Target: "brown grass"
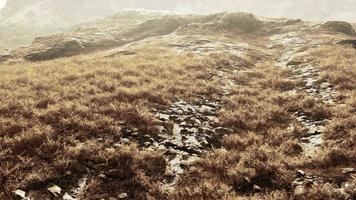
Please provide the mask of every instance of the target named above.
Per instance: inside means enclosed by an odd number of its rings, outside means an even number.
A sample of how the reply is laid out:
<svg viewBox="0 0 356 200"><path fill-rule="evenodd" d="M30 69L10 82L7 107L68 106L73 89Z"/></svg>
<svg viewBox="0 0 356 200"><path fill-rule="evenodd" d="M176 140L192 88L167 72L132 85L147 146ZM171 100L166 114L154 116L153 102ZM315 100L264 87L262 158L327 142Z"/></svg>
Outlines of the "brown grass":
<svg viewBox="0 0 356 200"><path fill-rule="evenodd" d="M230 96L224 99L224 106L219 115L220 122L223 127L232 127L236 133L224 137L221 148L210 153L203 159L192 166L187 174L181 179L180 184L174 198L179 199L290 199L292 188L291 184L295 177L296 164L303 162L301 147L297 140L305 133L292 117L293 111L302 107L298 102L304 99L304 95L286 95L284 92L298 83L286 80L284 76L285 72L268 63L264 63L245 71L241 71L236 77L242 77L243 81L236 80L241 85L237 85ZM292 131L285 131L291 123L297 127Z"/></svg>
<svg viewBox="0 0 356 200"><path fill-rule="evenodd" d="M191 56L177 55L167 51L147 48L135 56L118 56L111 58L97 58L93 59L88 56L77 57L36 63L22 63L14 65L4 65L0 67L0 172L1 188L0 199L10 198L13 190L18 189L37 191L32 194L35 199L45 198L41 192L51 183L72 186L85 174L91 174L90 187L86 195L94 195L86 198L108 198L116 195L121 191L127 192L131 198L144 199L147 194L157 186L153 183L162 177L164 172L165 162L160 155L151 155L137 151L135 147L125 148L112 148L119 140L123 129L127 127L134 127L147 134L154 133L153 125L158 124L150 109L156 105L166 104L172 101L176 97L188 97L194 94L204 94L212 91L208 81L214 64L212 59ZM111 187L107 187L108 182L98 181L97 174L110 171L110 183ZM125 169L125 171L114 171L118 169ZM200 81L207 78L206 82Z"/></svg>
<svg viewBox="0 0 356 200"><path fill-rule="evenodd" d="M337 47L326 46L317 50L313 55L322 73L323 79L333 84L337 90L338 102L334 110L333 117L328 127L325 138L328 141L326 145L328 150L327 150L323 160L325 167L355 167L356 165L356 150L355 152L356 146L355 140L356 136L356 118L355 114L356 108L356 50L352 48L339 46Z"/></svg>
<svg viewBox="0 0 356 200"><path fill-rule="evenodd" d="M0 191L0 198L11 199L13 189L31 190L30 196L36 199L47 199L52 197L44 189L50 184L57 184L69 189L75 186L81 178L88 177L88 185L84 193L84 199L108 199L126 191L130 199L248 199L346 199L345 194L355 198L355 193L350 186L343 193L338 190L338 184L346 180L355 186L355 180L341 174L341 167L355 167L355 134L356 120L354 114L356 110L354 59L355 50L340 47L335 51L325 47L311 56L318 55L312 59L323 72L323 78L334 84L339 92L340 105L333 109L329 108L323 103L302 93L289 92L301 82L286 79L289 72L273 66L270 62L262 62L254 66L249 62L240 59L241 70L233 77L236 84L229 96L222 98L223 106L218 115L220 126L233 129L233 133L222 138L222 148L213 150L191 166L181 178L173 195L163 192L158 183L163 180L166 164L162 153L154 154L142 151L135 145L117 147L113 145L120 140L123 129L130 127L138 128L142 133L155 134L154 126L158 124L150 110L154 107L172 102L176 97L190 99L197 95L218 95L218 83L214 77L214 67L225 67L232 59L228 56L216 55L209 58L190 55L179 55L157 48L146 47L136 55L92 59L89 55L44 62L0 66ZM299 140L306 132L294 118L293 113L300 110L315 118L332 118L325 136L326 142L320 155L313 159L306 159L303 155ZM331 180L321 183L297 194L292 186L298 168ZM99 178L102 173L106 178ZM295 129L289 129L292 124Z"/></svg>

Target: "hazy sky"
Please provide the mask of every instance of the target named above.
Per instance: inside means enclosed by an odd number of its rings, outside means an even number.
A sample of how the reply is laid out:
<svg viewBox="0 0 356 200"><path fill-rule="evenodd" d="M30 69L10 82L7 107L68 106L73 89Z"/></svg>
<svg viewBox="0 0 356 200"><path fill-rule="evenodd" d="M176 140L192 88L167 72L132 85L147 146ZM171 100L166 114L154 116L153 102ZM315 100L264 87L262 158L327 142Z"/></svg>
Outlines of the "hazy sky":
<svg viewBox="0 0 356 200"><path fill-rule="evenodd" d="M6 0L0 0L0 9L3 7L6 2Z"/></svg>
<svg viewBox="0 0 356 200"><path fill-rule="evenodd" d="M137 8L157 10L165 10L180 13L202 13L228 11L244 11L251 12L258 15L274 17L284 17L299 18L307 20L314 20L318 21L331 20L345 20L353 22L356 22L356 0L102 0L103 4L107 3L110 8L114 4L120 4L118 10L128 8ZM99 0L71 0L75 2L80 2L81 5L89 5L93 2ZM68 4L68 2L63 0L42 0L52 2L63 1L63 3ZM7 0L3 0L0 0L0 8L2 7ZM41 0L25 0L25 2L37 2ZM8 0L9 1L16 1L14 0Z"/></svg>

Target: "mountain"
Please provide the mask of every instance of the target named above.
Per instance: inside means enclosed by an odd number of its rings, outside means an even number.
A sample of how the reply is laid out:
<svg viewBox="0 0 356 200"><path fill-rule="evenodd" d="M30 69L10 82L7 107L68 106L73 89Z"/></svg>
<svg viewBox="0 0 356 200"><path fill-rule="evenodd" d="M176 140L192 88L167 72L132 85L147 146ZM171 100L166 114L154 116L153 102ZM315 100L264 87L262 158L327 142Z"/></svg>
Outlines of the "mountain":
<svg viewBox="0 0 356 200"><path fill-rule="evenodd" d="M66 0L57 1L49 0L12 0L7 2L5 6L0 13L0 38L6 38L6 40L0 40L0 49L27 44L32 41L35 36L44 35L58 31L63 31L67 27L76 24L80 22L104 17L114 13L122 6L122 2L113 0L78 0L74 1Z"/></svg>

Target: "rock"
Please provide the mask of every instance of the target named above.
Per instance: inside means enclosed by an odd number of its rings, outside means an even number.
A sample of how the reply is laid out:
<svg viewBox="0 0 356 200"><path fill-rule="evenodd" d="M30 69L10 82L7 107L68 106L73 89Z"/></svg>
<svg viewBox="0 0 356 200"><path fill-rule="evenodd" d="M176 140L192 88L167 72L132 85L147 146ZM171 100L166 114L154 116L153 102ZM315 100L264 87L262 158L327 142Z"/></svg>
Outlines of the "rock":
<svg viewBox="0 0 356 200"><path fill-rule="evenodd" d="M350 23L342 21L328 21L322 25L322 27L327 29L333 31L346 34L349 35L353 35L355 34L355 30L354 30L352 25Z"/></svg>
<svg viewBox="0 0 356 200"><path fill-rule="evenodd" d="M130 129L132 130L130 131L134 132L138 132L139 130L139 129L134 127Z"/></svg>
<svg viewBox="0 0 356 200"><path fill-rule="evenodd" d="M117 143L113 145L115 146L114 147L118 148L122 147L122 144L118 143Z"/></svg>
<svg viewBox="0 0 356 200"><path fill-rule="evenodd" d="M122 137L121 142L124 144L130 144L131 141L129 140L131 139L123 138Z"/></svg>
<svg viewBox="0 0 356 200"><path fill-rule="evenodd" d="M138 136L139 134L139 132L132 132L131 135L134 136Z"/></svg>
<svg viewBox="0 0 356 200"><path fill-rule="evenodd" d="M46 189L48 190L48 191L52 193L55 197L59 196L61 193L61 188L59 186L55 185L52 186Z"/></svg>
<svg viewBox="0 0 356 200"><path fill-rule="evenodd" d="M62 57L66 57L76 55L81 53L85 53L100 49L111 47L118 46L124 43L124 42L116 38L115 35L116 33L106 30L92 29L82 30L79 32L75 32L68 34L55 34L51 36L45 37L40 37L36 38L31 45L23 49L23 58L30 61L40 61L53 59Z"/></svg>
<svg viewBox="0 0 356 200"><path fill-rule="evenodd" d="M120 199L124 199L128 197L127 193L122 193L118 196L119 198Z"/></svg>
<svg viewBox="0 0 356 200"><path fill-rule="evenodd" d="M286 26L295 24L303 22L301 19L291 19L287 20L284 24Z"/></svg>
<svg viewBox="0 0 356 200"><path fill-rule="evenodd" d="M63 200L75 200L72 196L67 193L65 193L63 197Z"/></svg>
<svg viewBox="0 0 356 200"><path fill-rule="evenodd" d="M293 61L289 61L287 64L287 66L294 66L299 65L303 63L301 60L291 60Z"/></svg>
<svg viewBox="0 0 356 200"><path fill-rule="evenodd" d="M297 170L297 176L299 177L303 177L307 174L302 170Z"/></svg>
<svg viewBox="0 0 356 200"><path fill-rule="evenodd" d="M225 134L232 133L235 131L233 129L221 127L219 127L215 129L216 133L221 134Z"/></svg>
<svg viewBox="0 0 356 200"><path fill-rule="evenodd" d="M262 188L260 186L256 185L254 185L253 188L254 191L262 191Z"/></svg>
<svg viewBox="0 0 356 200"><path fill-rule="evenodd" d="M356 173L356 168L343 168L342 171L343 174Z"/></svg>
<svg viewBox="0 0 356 200"><path fill-rule="evenodd" d="M337 44L342 45L349 45L353 47L354 48L356 48L356 39L351 39L347 40L343 40L337 43Z"/></svg>
<svg viewBox="0 0 356 200"><path fill-rule="evenodd" d="M99 174L98 177L102 179L106 179L106 175L104 174Z"/></svg>
<svg viewBox="0 0 356 200"><path fill-rule="evenodd" d="M159 120L164 121L168 121L170 117L171 116L166 114L160 113L157 114Z"/></svg>
<svg viewBox="0 0 356 200"><path fill-rule="evenodd" d="M22 199L26 197L26 192L22 190L16 190L15 192L14 190L14 195L17 197L22 198Z"/></svg>
<svg viewBox="0 0 356 200"><path fill-rule="evenodd" d="M235 13L226 13L222 16L218 22L218 23L222 28L231 30L236 29L243 32L248 33L252 32L257 30L263 26L263 23L254 16L253 14L241 12L237 12Z"/></svg>

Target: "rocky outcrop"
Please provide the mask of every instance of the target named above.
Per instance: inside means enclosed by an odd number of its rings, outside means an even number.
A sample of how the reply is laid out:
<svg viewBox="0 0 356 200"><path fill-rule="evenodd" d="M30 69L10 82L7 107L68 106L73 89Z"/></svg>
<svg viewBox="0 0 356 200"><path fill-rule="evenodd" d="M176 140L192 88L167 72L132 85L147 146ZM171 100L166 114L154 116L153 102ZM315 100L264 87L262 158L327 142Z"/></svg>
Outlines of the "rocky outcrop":
<svg viewBox="0 0 356 200"><path fill-rule="evenodd" d="M127 31L122 34L122 38L123 37L129 40L133 41L149 37L169 34L173 32L180 27L188 24L190 20L186 17L182 17L173 15L174 16L165 16L161 18L158 18L150 20L138 25L132 29Z"/></svg>
<svg viewBox="0 0 356 200"><path fill-rule="evenodd" d="M248 33L255 31L262 27L263 25L262 21L258 20L254 15L249 13L238 12L236 13L227 13L222 16L218 22L218 26L227 29L237 29L243 32Z"/></svg>
<svg viewBox="0 0 356 200"><path fill-rule="evenodd" d="M343 40L337 43L340 45L347 45L351 46L356 49L356 39L350 39L346 40Z"/></svg>
<svg viewBox="0 0 356 200"><path fill-rule="evenodd" d="M323 24L322 25L323 28L330 30L335 32L342 33L349 35L353 35L355 34L355 30L354 30L352 25L350 23L342 21L329 21Z"/></svg>
<svg viewBox="0 0 356 200"><path fill-rule="evenodd" d="M63 34L57 34L52 36L46 37L40 37L35 39L31 46L28 47L24 52L23 58L30 61L36 61L47 60L62 57L66 57L88 52L99 49L103 49L123 44L123 41L115 37L114 33L108 32L93 31L85 34L83 33L80 34L76 33L67 35Z"/></svg>
<svg viewBox="0 0 356 200"><path fill-rule="evenodd" d="M118 46L151 37L167 35L185 27L190 30L189 24L202 24L198 32L205 32L208 28L212 31L218 32L222 30L226 32L237 33L245 33L249 34L257 30L264 25L262 21L258 20L254 15L246 13L221 13L213 15L201 16L180 16L176 15L160 16L159 14L130 12L125 12L103 20L100 20L95 23L84 24L77 26L77 30L70 33L55 34L47 37L38 37L27 47L17 49L8 54L1 57L1 62L13 57L23 58L30 61L40 61L76 55Z"/></svg>

